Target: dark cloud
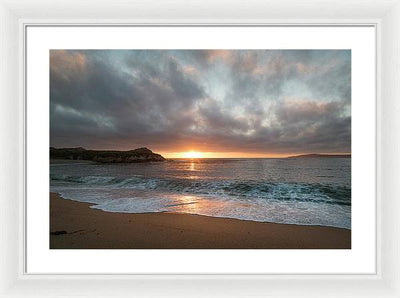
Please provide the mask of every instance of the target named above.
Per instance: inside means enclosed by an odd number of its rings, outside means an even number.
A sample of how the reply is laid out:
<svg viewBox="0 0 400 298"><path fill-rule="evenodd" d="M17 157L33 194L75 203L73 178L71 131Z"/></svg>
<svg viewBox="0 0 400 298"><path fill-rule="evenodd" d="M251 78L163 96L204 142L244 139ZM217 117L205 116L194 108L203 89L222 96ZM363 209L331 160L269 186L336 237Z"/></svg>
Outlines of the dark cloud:
<svg viewBox="0 0 400 298"><path fill-rule="evenodd" d="M241 51L215 50L155 51L80 50L74 51L52 50L50 56L50 121L51 145L56 147L75 146L103 149L128 149L144 146L161 152L190 150L266 153L349 152L351 141L351 118L350 113L351 93L350 82L351 76L350 51Z"/></svg>

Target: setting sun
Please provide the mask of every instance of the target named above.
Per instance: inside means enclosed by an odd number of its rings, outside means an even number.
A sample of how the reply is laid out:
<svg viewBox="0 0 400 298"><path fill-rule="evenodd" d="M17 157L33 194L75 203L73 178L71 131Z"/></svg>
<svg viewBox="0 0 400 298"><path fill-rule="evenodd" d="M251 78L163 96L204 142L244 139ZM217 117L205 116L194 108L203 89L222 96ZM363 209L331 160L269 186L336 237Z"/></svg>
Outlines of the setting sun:
<svg viewBox="0 0 400 298"><path fill-rule="evenodd" d="M182 153L182 157L187 158L201 158L203 157L203 153L194 151L190 151L188 152L184 152Z"/></svg>

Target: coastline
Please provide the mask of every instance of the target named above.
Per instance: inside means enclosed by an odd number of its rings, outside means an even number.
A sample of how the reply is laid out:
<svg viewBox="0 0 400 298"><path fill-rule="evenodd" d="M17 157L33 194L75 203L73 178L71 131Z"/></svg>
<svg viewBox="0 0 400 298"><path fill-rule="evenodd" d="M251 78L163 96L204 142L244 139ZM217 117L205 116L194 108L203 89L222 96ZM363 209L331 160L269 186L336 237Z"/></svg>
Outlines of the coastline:
<svg viewBox="0 0 400 298"><path fill-rule="evenodd" d="M168 249L230 249L234 248L243 249L351 249L351 230L332 227L269 223L177 213L142 213L138 214L126 213L116 213L90 208L93 204L74 201L62 198L56 193L50 193L50 249L155 249L159 248Z"/></svg>

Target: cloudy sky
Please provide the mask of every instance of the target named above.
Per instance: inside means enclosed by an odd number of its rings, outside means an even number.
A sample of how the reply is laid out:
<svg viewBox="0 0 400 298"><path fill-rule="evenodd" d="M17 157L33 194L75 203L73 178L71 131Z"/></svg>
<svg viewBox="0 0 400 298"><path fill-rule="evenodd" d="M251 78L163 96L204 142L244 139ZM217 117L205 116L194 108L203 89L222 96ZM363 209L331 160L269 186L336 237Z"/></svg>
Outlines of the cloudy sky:
<svg viewBox="0 0 400 298"><path fill-rule="evenodd" d="M50 55L50 144L56 147L84 147L88 149L109 149L128 150L143 146L167 156L176 156L177 152L193 151L210 152L210 156L275 156L306 153L349 153L351 148L351 52L347 50L65 50L51 50Z"/></svg>

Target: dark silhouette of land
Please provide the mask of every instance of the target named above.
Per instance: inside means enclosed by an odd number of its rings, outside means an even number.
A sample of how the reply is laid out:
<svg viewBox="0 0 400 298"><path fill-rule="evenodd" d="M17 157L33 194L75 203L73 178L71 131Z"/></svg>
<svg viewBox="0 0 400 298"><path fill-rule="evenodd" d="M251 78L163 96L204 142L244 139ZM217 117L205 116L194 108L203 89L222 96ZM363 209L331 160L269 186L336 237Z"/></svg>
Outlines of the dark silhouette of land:
<svg viewBox="0 0 400 298"><path fill-rule="evenodd" d="M81 147L73 148L58 148L50 147L50 159L78 160L85 160L102 163L127 163L144 162L165 161L165 158L159 154L153 153L150 149L146 148L140 148L132 150L126 151L117 151L87 150Z"/></svg>
<svg viewBox="0 0 400 298"><path fill-rule="evenodd" d="M305 154L303 155L290 156L287 158L351 158L351 154Z"/></svg>

